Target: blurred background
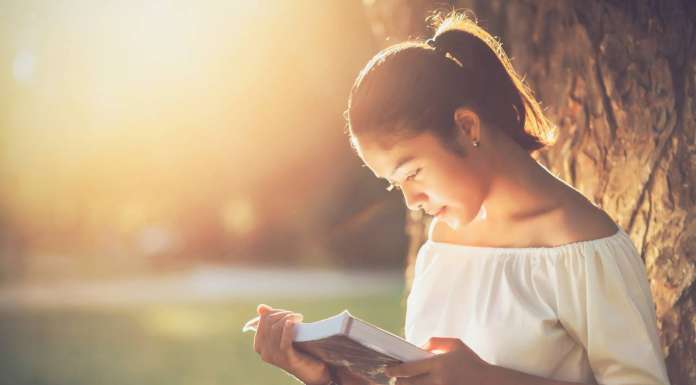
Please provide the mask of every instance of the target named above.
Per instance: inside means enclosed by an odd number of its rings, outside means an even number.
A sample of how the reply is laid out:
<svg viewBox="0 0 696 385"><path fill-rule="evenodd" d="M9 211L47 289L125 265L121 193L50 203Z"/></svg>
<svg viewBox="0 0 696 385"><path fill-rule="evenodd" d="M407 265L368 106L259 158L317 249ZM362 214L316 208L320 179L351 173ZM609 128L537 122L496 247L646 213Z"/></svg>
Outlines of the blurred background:
<svg viewBox="0 0 696 385"><path fill-rule="evenodd" d="M261 361L252 348L252 334L241 335L241 327L260 303L303 312L307 321L328 317L345 308L398 334L402 324L403 258L408 246L404 228L404 209L399 192L386 193L385 184L365 169L348 144L343 115L352 82L363 65L379 49L360 1L82 1L2 0L0 8L0 384L250 384L293 383L287 375Z"/></svg>
<svg viewBox="0 0 696 385"><path fill-rule="evenodd" d="M324 318L345 309L396 334L402 334L405 293L409 290L416 250L425 237L428 218L406 213L399 192L391 192L363 166L349 146L343 116L352 82L363 65L381 48L406 39L432 36L424 20L434 10L454 7L473 11L482 26L500 41L560 132L558 143L540 153L537 160L605 210L630 235L643 260L655 302L660 338L673 385L696 384L696 99L696 2L679 0L585 1L527 0L178 1L0 0L0 384L293 384L296 380L260 360L252 348L252 334L242 335L241 327L260 303L304 313L306 322Z"/></svg>

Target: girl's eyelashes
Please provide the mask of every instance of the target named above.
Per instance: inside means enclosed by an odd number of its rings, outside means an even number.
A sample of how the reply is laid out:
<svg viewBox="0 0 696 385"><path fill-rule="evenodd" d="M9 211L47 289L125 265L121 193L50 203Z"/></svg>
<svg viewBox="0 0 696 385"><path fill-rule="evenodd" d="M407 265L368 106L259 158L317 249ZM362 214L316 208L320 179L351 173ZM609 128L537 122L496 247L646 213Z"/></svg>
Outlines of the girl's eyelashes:
<svg viewBox="0 0 696 385"><path fill-rule="evenodd" d="M412 173L408 175L405 179L405 181L409 181L414 179L418 174L421 170L423 168L418 168ZM400 190L402 190L401 189L398 183L391 183L391 181L389 185L386 189L387 191Z"/></svg>
<svg viewBox="0 0 696 385"><path fill-rule="evenodd" d="M421 170L421 168L417 168L413 173L408 176L407 175L406 181L411 180L413 180L418 174Z"/></svg>

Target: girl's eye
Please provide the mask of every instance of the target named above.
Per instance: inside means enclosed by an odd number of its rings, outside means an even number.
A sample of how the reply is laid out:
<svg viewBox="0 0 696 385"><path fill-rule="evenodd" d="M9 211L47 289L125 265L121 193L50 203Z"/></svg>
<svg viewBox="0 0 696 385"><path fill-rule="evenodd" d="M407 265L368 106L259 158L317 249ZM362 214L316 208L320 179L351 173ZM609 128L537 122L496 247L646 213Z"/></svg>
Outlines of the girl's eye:
<svg viewBox="0 0 696 385"><path fill-rule="evenodd" d="M406 182L414 179L418 174L421 170L421 168L420 168L416 170L411 174L405 178ZM386 190L389 191L397 190L401 190L401 189L398 184L394 183L390 183Z"/></svg>
<svg viewBox="0 0 696 385"><path fill-rule="evenodd" d="M411 174L406 178L407 182L409 180L413 180L418 174L421 170L421 168L418 168Z"/></svg>

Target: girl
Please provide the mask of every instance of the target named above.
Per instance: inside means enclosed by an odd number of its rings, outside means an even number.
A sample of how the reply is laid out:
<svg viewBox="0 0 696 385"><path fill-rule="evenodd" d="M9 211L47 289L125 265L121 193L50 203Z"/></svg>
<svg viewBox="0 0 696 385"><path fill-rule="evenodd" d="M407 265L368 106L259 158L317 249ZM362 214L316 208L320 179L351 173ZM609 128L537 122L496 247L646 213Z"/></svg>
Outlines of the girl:
<svg viewBox="0 0 696 385"><path fill-rule="evenodd" d="M629 237L608 215L533 159L532 153L552 143L556 133L537 102L512 67L499 43L465 14L454 12L437 20L436 36L425 42L411 41L390 46L375 56L360 73L353 86L346 115L352 145L367 167L403 194L407 207L433 215L428 238L418 251L412 288L407 301L405 339L437 353L433 358L387 368L387 374L398 379L397 384L429 385L492 384L669 384L657 332L655 310L643 263ZM261 318L253 346L266 361L285 369L309 385L367 383L345 372L334 373L321 363L292 349L292 326L302 315L259 305Z"/></svg>

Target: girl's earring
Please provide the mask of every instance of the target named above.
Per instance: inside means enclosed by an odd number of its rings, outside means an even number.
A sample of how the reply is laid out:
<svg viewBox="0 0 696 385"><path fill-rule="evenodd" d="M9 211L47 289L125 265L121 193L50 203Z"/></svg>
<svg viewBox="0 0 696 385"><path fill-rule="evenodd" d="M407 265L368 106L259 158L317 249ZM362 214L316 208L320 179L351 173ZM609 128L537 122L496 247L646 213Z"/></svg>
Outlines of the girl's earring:
<svg viewBox="0 0 696 385"><path fill-rule="evenodd" d="M478 140L474 140L472 144L473 144L473 147L479 147L479 142Z"/></svg>

